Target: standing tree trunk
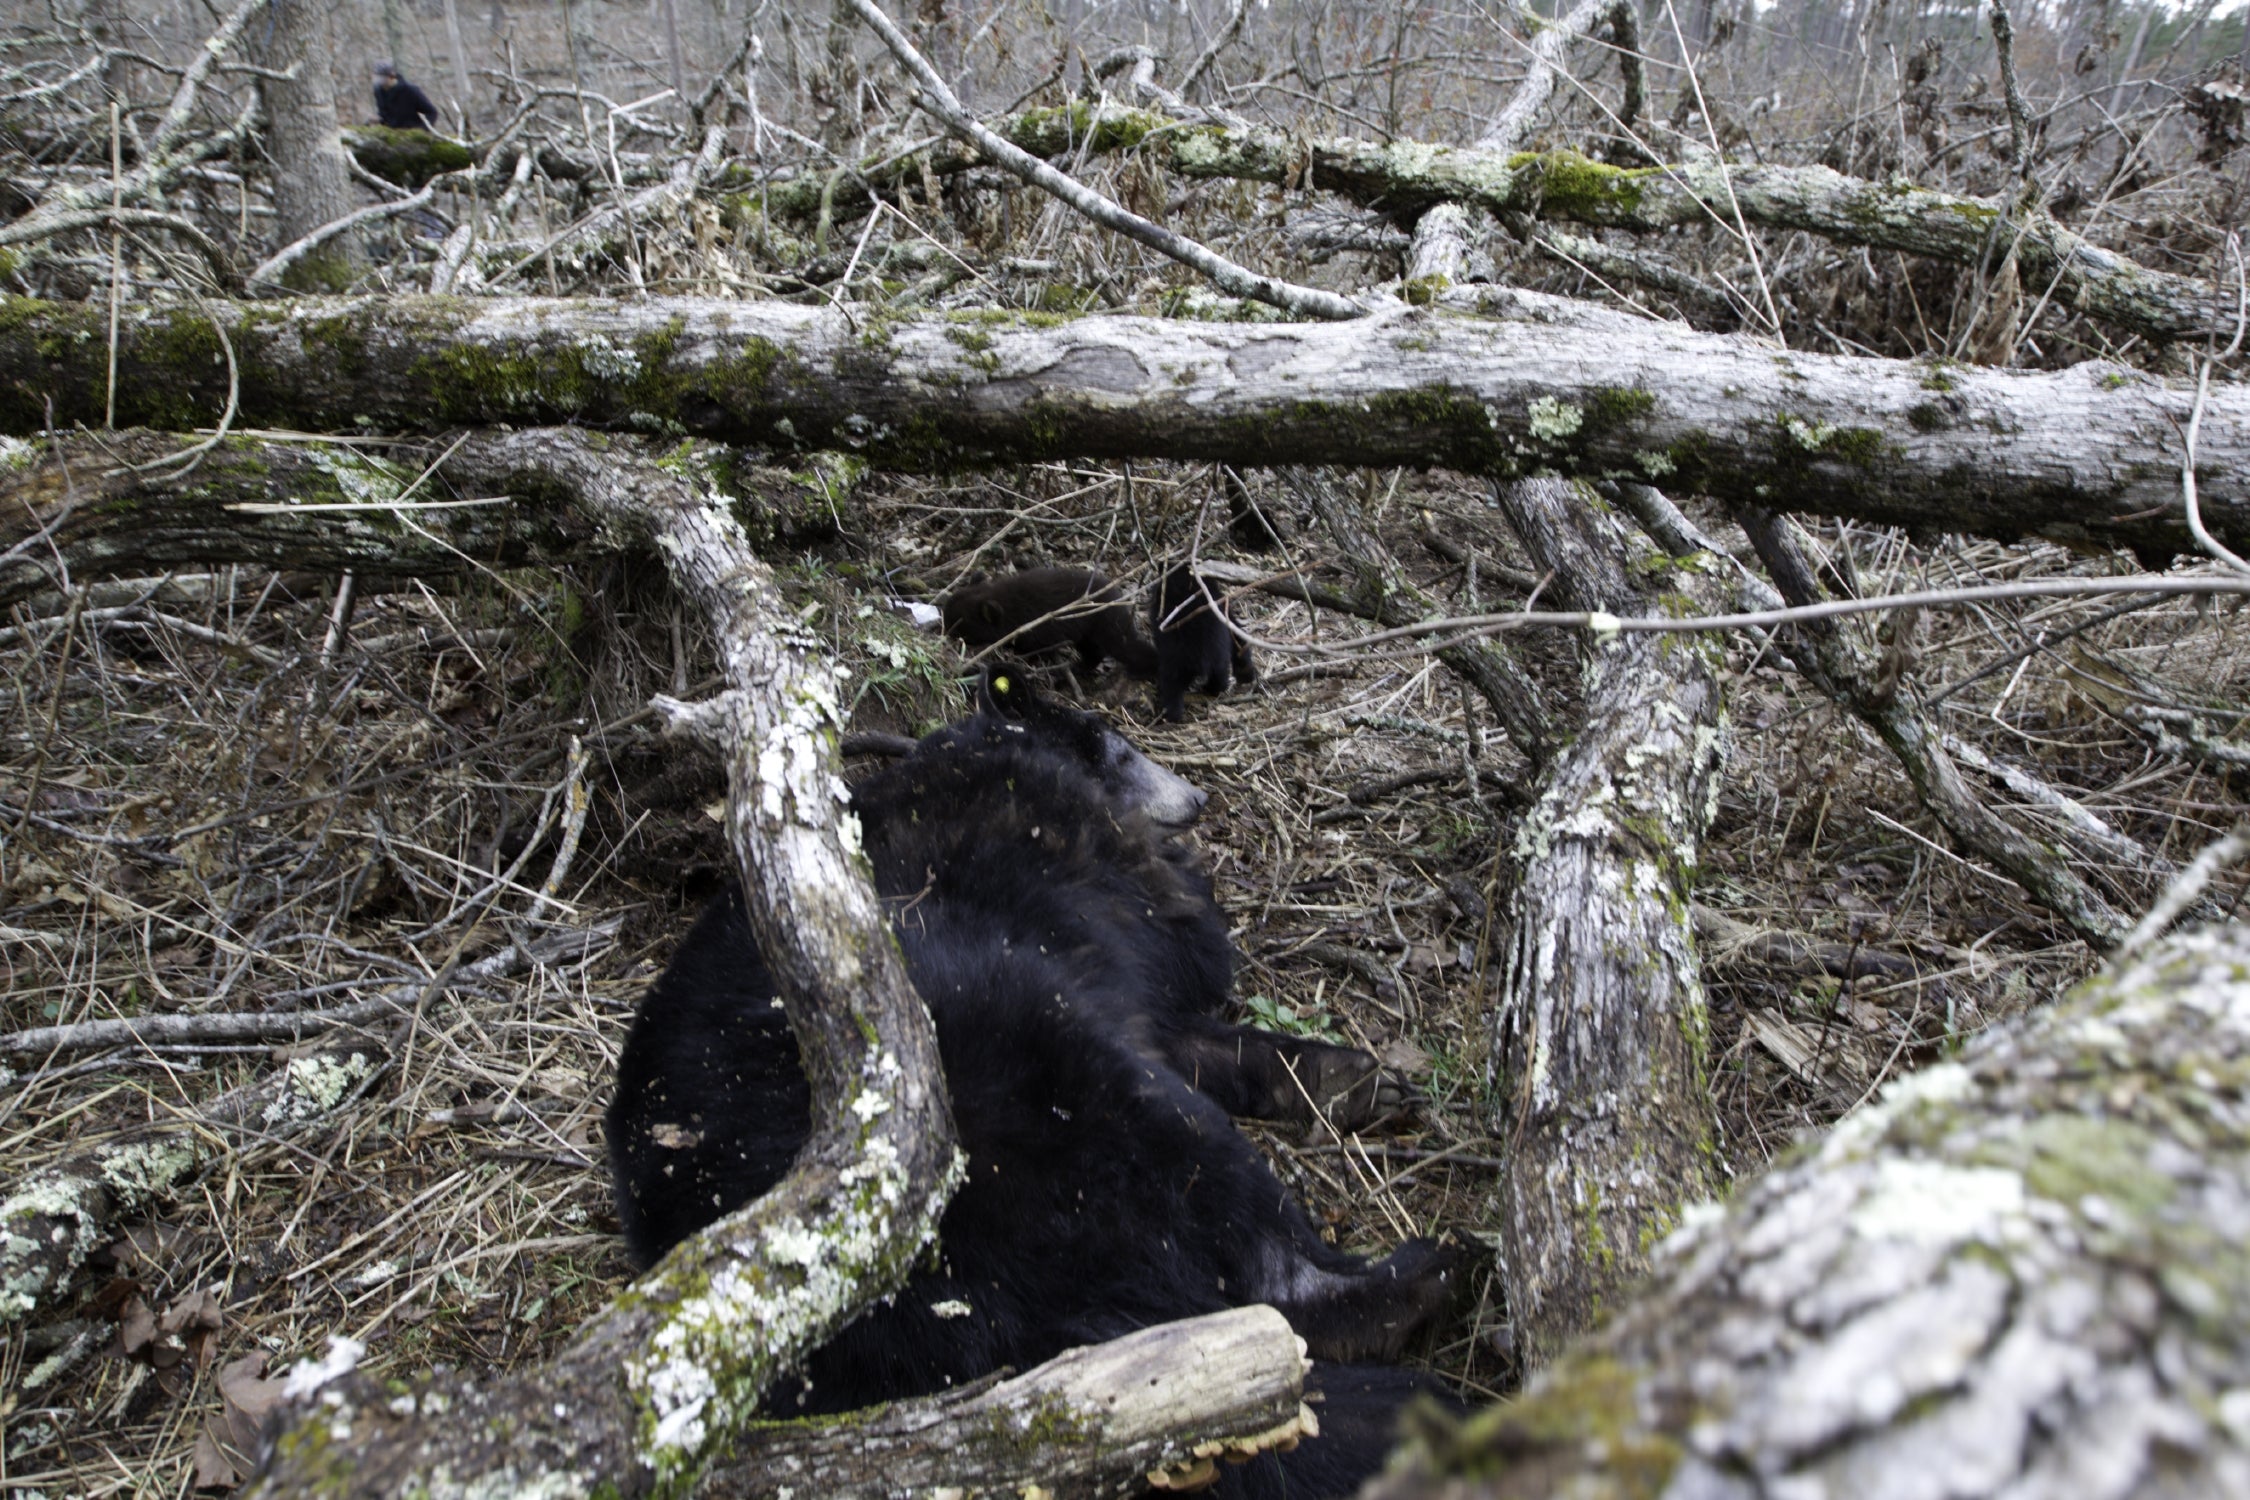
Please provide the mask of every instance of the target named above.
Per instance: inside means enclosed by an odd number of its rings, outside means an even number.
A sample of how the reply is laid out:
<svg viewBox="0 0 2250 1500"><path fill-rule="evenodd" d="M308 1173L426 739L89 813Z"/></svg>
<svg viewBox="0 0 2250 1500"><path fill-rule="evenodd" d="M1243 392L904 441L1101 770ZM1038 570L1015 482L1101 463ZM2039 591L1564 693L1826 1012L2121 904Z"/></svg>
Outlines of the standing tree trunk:
<svg viewBox="0 0 2250 1500"><path fill-rule="evenodd" d="M458 0L444 0L444 14L451 57L451 66L456 94L455 102L464 135L473 134L472 111L473 97L466 52L459 16ZM674 72L678 73L678 55L676 33L673 38ZM668 19L670 0L666 0Z"/></svg>
<svg viewBox="0 0 2250 1500"><path fill-rule="evenodd" d="M274 73L293 73L288 79L268 77L261 79L266 115L265 145L275 165L274 186L280 245L287 246L355 210L348 163L341 142L330 60L331 46L325 12L311 0L270 0L269 15L253 20L249 30L257 63ZM280 278L286 286L299 291L346 290L366 268L365 254L352 234L345 232L296 260Z"/></svg>

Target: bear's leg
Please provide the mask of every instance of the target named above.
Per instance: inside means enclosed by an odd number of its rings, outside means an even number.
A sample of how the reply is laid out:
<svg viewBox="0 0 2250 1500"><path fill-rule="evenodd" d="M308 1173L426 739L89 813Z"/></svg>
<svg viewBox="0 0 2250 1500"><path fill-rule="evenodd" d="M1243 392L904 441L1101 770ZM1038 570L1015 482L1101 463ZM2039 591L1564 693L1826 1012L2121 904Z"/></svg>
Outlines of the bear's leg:
<svg viewBox="0 0 2250 1500"><path fill-rule="evenodd" d="M1175 723L1186 722L1185 701L1194 667L1175 653L1160 650L1158 654L1156 697L1159 712L1165 721Z"/></svg>
<svg viewBox="0 0 2250 1500"><path fill-rule="evenodd" d="M1174 1036L1166 1049L1172 1065L1197 1089L1233 1115L1294 1124L1313 1124L1317 1113L1340 1130L1360 1129L1411 1106L1418 1097L1407 1080L1385 1070L1374 1056L1362 1050L1196 1017Z"/></svg>
<svg viewBox="0 0 2250 1500"><path fill-rule="evenodd" d="M1248 685L1257 682L1257 671L1251 647L1248 641L1238 636L1232 636L1230 631L1233 676L1238 683Z"/></svg>
<svg viewBox="0 0 2250 1500"><path fill-rule="evenodd" d="M1352 1270L1327 1270L1271 1241L1266 1248L1267 1267L1252 1293L1281 1311L1317 1361L1397 1361L1413 1338L1445 1312L1460 1288L1461 1253L1431 1239L1408 1240L1384 1260Z"/></svg>

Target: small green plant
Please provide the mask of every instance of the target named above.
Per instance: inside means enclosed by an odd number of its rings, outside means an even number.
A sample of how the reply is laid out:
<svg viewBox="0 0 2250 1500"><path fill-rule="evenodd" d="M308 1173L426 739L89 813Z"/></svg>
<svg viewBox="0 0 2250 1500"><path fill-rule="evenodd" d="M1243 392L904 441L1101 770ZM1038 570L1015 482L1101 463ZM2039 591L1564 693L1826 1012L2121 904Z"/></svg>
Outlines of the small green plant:
<svg viewBox="0 0 2250 1500"><path fill-rule="evenodd" d="M1263 1029L1334 1043L1342 1041L1324 1004L1318 1004L1300 1009L1283 1003L1265 995L1255 995L1243 1002L1253 1021Z"/></svg>

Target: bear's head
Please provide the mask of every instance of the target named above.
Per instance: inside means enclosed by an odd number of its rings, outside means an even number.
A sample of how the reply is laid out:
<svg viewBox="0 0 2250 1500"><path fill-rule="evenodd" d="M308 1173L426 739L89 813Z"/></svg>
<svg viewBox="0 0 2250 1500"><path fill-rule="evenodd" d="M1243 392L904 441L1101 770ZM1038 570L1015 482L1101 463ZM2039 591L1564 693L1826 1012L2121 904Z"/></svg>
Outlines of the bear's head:
<svg viewBox="0 0 2250 1500"><path fill-rule="evenodd" d="M976 726L987 733L1032 736L1043 746L1061 753L1101 787L1110 808L1119 813L1138 813L1169 829L1184 829L1197 821L1209 795L1148 758L1099 715L1063 705L1038 693L1025 669L1014 663L994 663L986 669L980 688Z"/></svg>

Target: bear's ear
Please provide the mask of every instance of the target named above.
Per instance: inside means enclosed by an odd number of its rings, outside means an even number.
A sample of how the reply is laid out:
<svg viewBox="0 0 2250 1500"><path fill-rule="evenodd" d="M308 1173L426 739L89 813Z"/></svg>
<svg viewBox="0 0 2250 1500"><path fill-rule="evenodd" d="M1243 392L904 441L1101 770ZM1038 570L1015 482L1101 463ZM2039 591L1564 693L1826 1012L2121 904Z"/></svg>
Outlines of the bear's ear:
<svg viewBox="0 0 2250 1500"><path fill-rule="evenodd" d="M996 662L986 667L979 694L981 711L996 717L1022 719L1036 705L1036 695L1028 676L1020 666L1007 662Z"/></svg>

